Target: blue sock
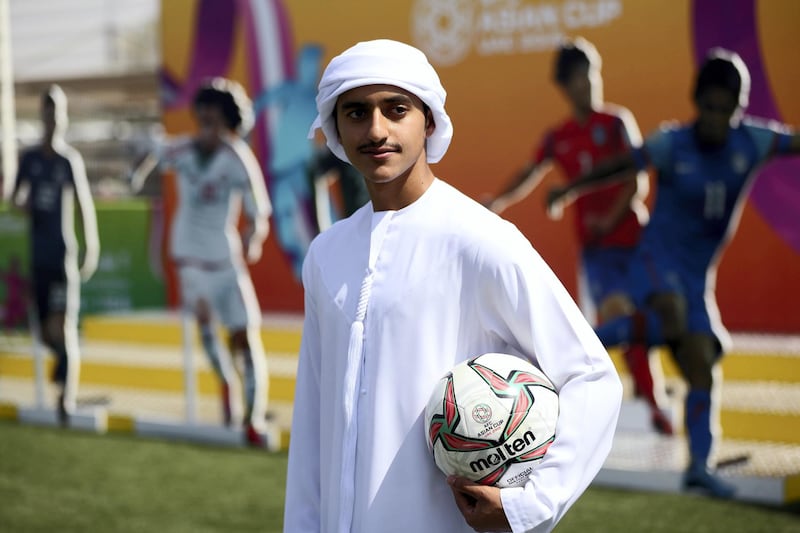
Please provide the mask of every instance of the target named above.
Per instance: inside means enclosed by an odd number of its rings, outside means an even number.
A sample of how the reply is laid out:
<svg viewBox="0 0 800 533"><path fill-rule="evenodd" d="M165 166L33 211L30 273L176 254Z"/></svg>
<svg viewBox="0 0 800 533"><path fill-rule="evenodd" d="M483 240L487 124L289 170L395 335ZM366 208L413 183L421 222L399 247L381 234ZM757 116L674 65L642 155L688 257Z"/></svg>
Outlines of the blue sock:
<svg viewBox="0 0 800 533"><path fill-rule="evenodd" d="M685 403L685 423L688 436L691 461L693 465L705 467L709 457L713 439L711 428L711 396L710 391L695 389L690 389L687 395Z"/></svg>

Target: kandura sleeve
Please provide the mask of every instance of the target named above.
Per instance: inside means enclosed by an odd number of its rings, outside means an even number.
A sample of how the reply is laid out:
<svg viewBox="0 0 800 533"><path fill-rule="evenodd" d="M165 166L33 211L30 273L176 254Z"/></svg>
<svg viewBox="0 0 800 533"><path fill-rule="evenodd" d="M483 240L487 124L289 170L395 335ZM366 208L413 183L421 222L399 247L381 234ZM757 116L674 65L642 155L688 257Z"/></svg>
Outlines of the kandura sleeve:
<svg viewBox="0 0 800 533"><path fill-rule="evenodd" d="M562 284L521 234L514 234L502 245L502 249L514 251L506 254L509 259L487 268L488 280L481 284L482 300L490 303L484 306L483 322L511 346L528 356L542 369L558 389L560 410L555 441L524 487L502 489L501 496L504 508L514 533L546 532L552 530L597 474L610 451L622 397L622 386L610 357Z"/></svg>
<svg viewBox="0 0 800 533"><path fill-rule="evenodd" d="M284 533L321 533L320 500L320 338L317 312L309 289L311 276L309 274L311 261L307 260L304 266L303 279L305 290L305 317L297 373L294 406L294 413L291 430L284 515Z"/></svg>

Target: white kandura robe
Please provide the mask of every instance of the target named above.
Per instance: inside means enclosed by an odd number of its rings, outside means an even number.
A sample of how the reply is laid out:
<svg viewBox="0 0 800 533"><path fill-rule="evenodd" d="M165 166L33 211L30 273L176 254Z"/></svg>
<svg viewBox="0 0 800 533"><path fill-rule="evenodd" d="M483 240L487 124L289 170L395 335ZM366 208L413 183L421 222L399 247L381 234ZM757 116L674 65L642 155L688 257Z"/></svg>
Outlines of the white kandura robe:
<svg viewBox="0 0 800 533"><path fill-rule="evenodd" d="M407 533L471 532L456 506L444 476L437 468L424 440L423 411L435 383L458 362L486 352L514 353L527 357L545 372L560 392L560 414L555 441L525 487L502 489L502 503L514 532L550 531L593 479L610 451L622 395L622 386L610 358L566 290L517 228L437 178L421 198L402 210L374 213L370 203L314 240L304 264L305 320L297 377L288 471L284 532L289 533ZM363 317L363 338L357 321Z"/></svg>

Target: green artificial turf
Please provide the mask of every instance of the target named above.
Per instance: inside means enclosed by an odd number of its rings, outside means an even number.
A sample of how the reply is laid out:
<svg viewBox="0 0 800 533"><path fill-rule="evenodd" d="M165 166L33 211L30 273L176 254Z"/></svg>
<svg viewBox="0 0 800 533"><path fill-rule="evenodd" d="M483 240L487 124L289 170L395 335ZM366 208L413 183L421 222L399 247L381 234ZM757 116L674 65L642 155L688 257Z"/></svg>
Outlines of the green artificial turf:
<svg viewBox="0 0 800 533"><path fill-rule="evenodd" d="M212 447L146 439L129 435L98 435L84 432L28 426L6 421L0 423L0 532L249 532L276 533L281 531L286 462L286 453L272 454L257 450ZM556 528L556 533L637 532L656 533L752 532L787 533L800 531L800 510L797 505L775 508L714 500L690 495L623 491L592 487L585 493Z"/></svg>

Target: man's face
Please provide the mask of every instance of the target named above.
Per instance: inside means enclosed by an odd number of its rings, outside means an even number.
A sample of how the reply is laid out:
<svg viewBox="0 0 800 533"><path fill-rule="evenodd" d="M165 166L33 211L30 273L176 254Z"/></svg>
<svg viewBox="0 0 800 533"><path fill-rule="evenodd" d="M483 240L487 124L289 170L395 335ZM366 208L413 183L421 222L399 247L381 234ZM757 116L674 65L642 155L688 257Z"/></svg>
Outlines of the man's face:
<svg viewBox="0 0 800 533"><path fill-rule="evenodd" d="M565 95L573 108L584 111L591 110L594 106L595 100L599 93L601 81L598 71L592 71L588 64L574 67L568 78L562 86Z"/></svg>
<svg viewBox="0 0 800 533"><path fill-rule="evenodd" d="M336 107L336 117L339 139L350 162L372 183L388 183L402 176L408 176L419 166L424 165L426 160L425 141L434 129L433 121L419 98L407 91L391 85L370 85L352 89L339 96Z"/></svg>
<svg viewBox="0 0 800 533"><path fill-rule="evenodd" d="M202 149L208 151L214 150L219 144L223 136L227 131L226 124L221 110L217 107L205 105L199 105L195 107L195 117L198 127L197 138L197 142Z"/></svg>
<svg viewBox="0 0 800 533"><path fill-rule="evenodd" d="M698 114L696 126L696 132L701 143L711 145L720 145L725 143L730 129L739 108L737 95L724 88L711 86L703 90L696 99Z"/></svg>
<svg viewBox="0 0 800 533"><path fill-rule="evenodd" d="M55 103L51 100L45 100L42 105L41 110L41 118L44 130L44 137L47 139L52 139L63 131L65 119L59 116Z"/></svg>

